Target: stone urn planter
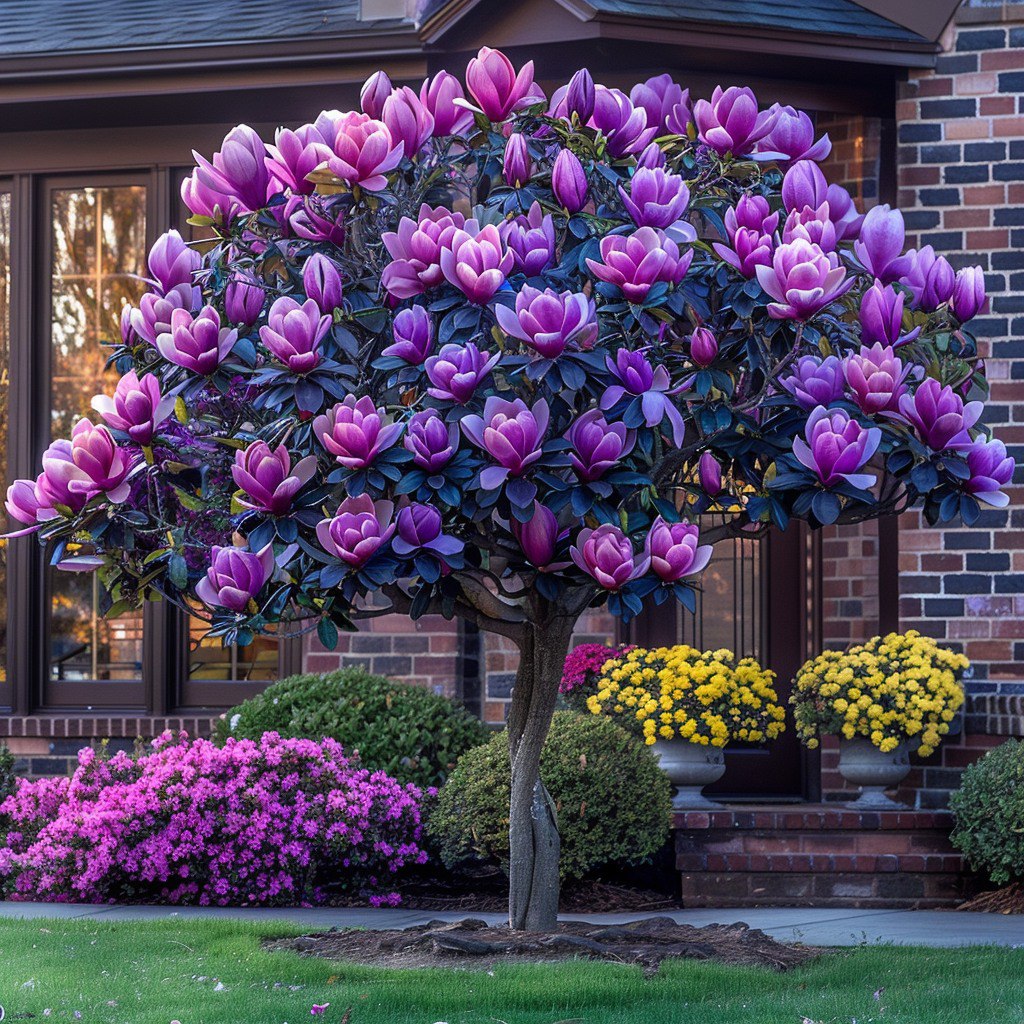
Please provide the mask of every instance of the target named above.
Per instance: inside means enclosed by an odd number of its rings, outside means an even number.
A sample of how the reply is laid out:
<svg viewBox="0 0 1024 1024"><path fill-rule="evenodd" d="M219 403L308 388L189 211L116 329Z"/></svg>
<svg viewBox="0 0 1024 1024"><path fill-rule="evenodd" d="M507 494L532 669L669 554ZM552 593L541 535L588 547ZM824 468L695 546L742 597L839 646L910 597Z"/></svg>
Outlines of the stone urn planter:
<svg viewBox="0 0 1024 1024"><path fill-rule="evenodd" d="M703 809L721 807L703 795L702 788L719 780L725 772L724 748L700 745L681 739L655 741L653 748L661 767L674 787L672 806L674 810Z"/></svg>
<svg viewBox="0 0 1024 1024"><path fill-rule="evenodd" d="M905 741L892 751L882 752L866 736L840 740L839 772L847 782L861 787L861 796L847 805L856 809L902 809L902 805L885 795L885 791L898 785L910 772L909 744Z"/></svg>

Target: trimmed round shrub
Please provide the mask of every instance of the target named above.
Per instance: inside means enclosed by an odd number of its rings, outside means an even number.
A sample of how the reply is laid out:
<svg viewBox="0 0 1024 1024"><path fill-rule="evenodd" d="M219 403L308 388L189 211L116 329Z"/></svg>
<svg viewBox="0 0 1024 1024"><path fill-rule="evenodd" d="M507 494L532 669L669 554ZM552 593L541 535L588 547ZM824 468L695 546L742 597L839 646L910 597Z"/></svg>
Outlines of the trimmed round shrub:
<svg viewBox="0 0 1024 1024"><path fill-rule="evenodd" d="M269 730L285 737L318 739L328 737L339 742L349 756L358 756L362 766L384 771L400 781L426 788L442 785L462 753L487 741L490 732L478 719L456 703L425 688L372 675L359 668L348 668L327 674L296 675L275 683L258 695L233 708L218 724L216 738L223 743L228 737L257 739Z"/></svg>
<svg viewBox="0 0 1024 1024"><path fill-rule="evenodd" d="M650 750L609 719L563 711L555 714L541 760L541 777L556 806L561 841L560 873L563 880L575 880L604 867L640 864L654 855L667 840L670 828L670 785ZM469 751L458 762L429 817L427 830L447 867L475 858L496 860L507 872L509 845L510 768L506 734L498 733L484 746Z"/></svg>
<svg viewBox="0 0 1024 1024"><path fill-rule="evenodd" d="M951 839L964 855L973 869L986 873L993 883L1001 885L1011 882L1024 882L1024 743L1010 739L964 770L960 788L951 796L950 807L955 816L955 827Z"/></svg>
<svg viewBox="0 0 1024 1024"><path fill-rule="evenodd" d="M0 885L10 899L92 903L124 900L209 905L290 905L322 902L333 890L370 891L372 903L397 902L391 877L403 867L427 861L421 842L420 790L348 762L335 740L283 739L271 731L258 741L229 739L224 746L167 733L153 742L151 751L135 758L122 751L107 760L90 747L79 752L79 765L71 779L24 780L0 808L11 819L6 848L0 849Z"/></svg>

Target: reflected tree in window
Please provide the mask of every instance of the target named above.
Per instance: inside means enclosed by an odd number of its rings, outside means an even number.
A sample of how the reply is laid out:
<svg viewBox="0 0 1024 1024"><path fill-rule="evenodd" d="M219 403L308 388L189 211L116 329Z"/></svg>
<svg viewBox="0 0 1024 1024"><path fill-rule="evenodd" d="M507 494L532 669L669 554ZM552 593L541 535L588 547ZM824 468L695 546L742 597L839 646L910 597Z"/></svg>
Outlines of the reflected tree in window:
<svg viewBox="0 0 1024 1024"><path fill-rule="evenodd" d="M10 292L10 242L11 196L9 192L0 192L0 484L6 490L8 480L9 400L10 314L9 308ZM0 682L7 680L7 541L0 539Z"/></svg>

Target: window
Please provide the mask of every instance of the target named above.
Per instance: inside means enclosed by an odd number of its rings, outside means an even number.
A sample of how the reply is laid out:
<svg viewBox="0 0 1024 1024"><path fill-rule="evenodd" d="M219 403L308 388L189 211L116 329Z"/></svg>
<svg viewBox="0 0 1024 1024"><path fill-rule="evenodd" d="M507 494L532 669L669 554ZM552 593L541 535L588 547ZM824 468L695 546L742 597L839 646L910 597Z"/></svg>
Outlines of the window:
<svg viewBox="0 0 1024 1024"><path fill-rule="evenodd" d="M11 288L10 271L11 217L12 210L11 192L0 190L0 486L5 492L8 481L8 454L10 403L10 292ZM0 541L0 694L6 690L7 676L7 541ZM5 699L0 696L0 704Z"/></svg>

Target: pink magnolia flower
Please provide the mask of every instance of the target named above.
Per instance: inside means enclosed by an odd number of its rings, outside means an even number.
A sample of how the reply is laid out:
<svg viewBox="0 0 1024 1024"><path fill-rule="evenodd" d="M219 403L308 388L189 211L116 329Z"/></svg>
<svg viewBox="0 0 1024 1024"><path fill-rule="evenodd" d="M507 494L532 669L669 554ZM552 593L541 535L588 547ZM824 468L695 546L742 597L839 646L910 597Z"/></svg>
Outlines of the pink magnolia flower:
<svg viewBox="0 0 1024 1024"><path fill-rule="evenodd" d="M701 572L709 562L713 551L712 545L699 545L699 530L696 525L684 522L668 523L659 515L653 522L646 538L644 550L650 561L650 569L664 582L675 582L685 577Z"/></svg>
<svg viewBox="0 0 1024 1024"><path fill-rule="evenodd" d="M379 191L387 186L387 175L402 161L403 143L395 141L387 125L362 113L330 111L322 113L314 123L330 150L327 156L327 166L334 175L351 186L359 186L370 191Z"/></svg>
<svg viewBox="0 0 1024 1024"><path fill-rule="evenodd" d="M241 548L215 546L212 550L212 562L204 577L196 586L196 596L210 608L221 608L240 614L246 612L265 585L274 576L275 566L273 546L269 544L256 553Z"/></svg>
<svg viewBox="0 0 1024 1024"><path fill-rule="evenodd" d="M431 386L426 393L437 399L463 405L467 403L500 359L500 352L492 355L488 352L479 350L472 341L463 345L451 344L443 346L437 355L429 357L424 364L426 373Z"/></svg>
<svg viewBox="0 0 1024 1024"><path fill-rule="evenodd" d="M341 502L334 517L320 521L316 528L317 538L323 550L353 568L362 568L390 539L397 528L393 522L394 504L389 501L374 501L367 493L356 497L349 497Z"/></svg>
<svg viewBox="0 0 1024 1024"><path fill-rule="evenodd" d="M730 246L716 242L713 247L720 258L739 271L741 275L749 279L754 277L758 265L770 266L774 244L773 236L779 219L779 212L771 213L767 200L763 197L743 194L734 208L727 209L725 217L725 224Z"/></svg>
<svg viewBox="0 0 1024 1024"><path fill-rule="evenodd" d="M360 93L360 109L368 116L377 120L381 120L385 102L393 94L393 85L388 75L383 70L379 70L368 77L361 88Z"/></svg>
<svg viewBox="0 0 1024 1024"><path fill-rule="evenodd" d="M533 505L533 513L529 521L523 523L516 519L512 519L510 526L523 554L528 562L541 572L556 572L569 566L571 562L555 561L555 555L558 544L565 537L567 532L559 529L556 516L549 508L535 501Z"/></svg>
<svg viewBox="0 0 1024 1024"><path fill-rule="evenodd" d="M954 287L950 302L950 308L954 315L962 324L974 318L983 307L986 299L986 293L983 269L979 265L962 269L956 273Z"/></svg>
<svg viewBox="0 0 1024 1024"><path fill-rule="evenodd" d="M131 327L138 337L155 346L157 339L161 334L170 332L172 315L175 310L181 309L191 313L200 301L198 289L187 286L178 286L165 294L149 293L144 294L139 301L139 306L130 308L128 314Z"/></svg>
<svg viewBox="0 0 1024 1024"><path fill-rule="evenodd" d="M312 173L325 164L331 151L314 125L306 124L295 130L280 128L276 131L274 144L266 146L267 154L265 161L268 170L280 189L288 189L296 195L308 195L314 191L315 183L308 178Z"/></svg>
<svg viewBox="0 0 1024 1024"><path fill-rule="evenodd" d="M256 440L245 449L236 452L231 472L236 485L246 495L238 502L247 508L279 516L288 512L296 494L312 477L316 470L316 456L310 455L300 460L293 469L290 454L283 444L272 450L263 440Z"/></svg>
<svg viewBox="0 0 1024 1024"><path fill-rule="evenodd" d="M502 223L499 229L500 237L513 261L513 268L523 273L528 277L539 275L549 267L554 260L556 249L555 230L552 215L543 213L539 203L535 201L526 215L521 215Z"/></svg>
<svg viewBox="0 0 1024 1024"><path fill-rule="evenodd" d="M429 473L435 473L449 463L454 456L459 446L459 430L457 424L447 424L436 409L427 409L416 413L410 418L403 444L407 450L413 453L413 464Z"/></svg>
<svg viewBox="0 0 1024 1024"><path fill-rule="evenodd" d="M110 427L128 434L134 442L144 447L151 445L157 429L172 413L175 403L174 397L161 395L159 382L154 374L146 374L140 379L132 369L119 380L113 397L103 396L94 397L91 404Z"/></svg>
<svg viewBox="0 0 1024 1024"><path fill-rule="evenodd" d="M512 111L530 103L542 100L543 96L533 82L534 65L531 59L517 73L511 62L501 51L484 46L480 50L477 56L469 61L466 73L466 83L467 89L481 111L493 122L503 122Z"/></svg>
<svg viewBox="0 0 1024 1024"><path fill-rule="evenodd" d="M588 483L598 479L611 469L619 464L635 447L636 433L620 422L609 423L599 409L591 409L573 421L565 436L570 443L569 459L578 480Z"/></svg>
<svg viewBox="0 0 1024 1024"><path fill-rule="evenodd" d="M963 486L965 490L979 500L993 507L1004 508L1009 504L1009 496L1000 489L1011 483L1016 464L1012 457L1008 456L1005 444L996 438L987 439L978 437L966 451L970 476Z"/></svg>
<svg viewBox="0 0 1024 1024"><path fill-rule="evenodd" d="M864 267L883 284L888 284L896 280L909 269L910 259L902 255L905 238L905 228L902 212L884 204L872 208L866 215L861 226L859 237L854 244L854 252Z"/></svg>
<svg viewBox="0 0 1024 1024"><path fill-rule="evenodd" d="M680 111L686 111L689 105L689 93L676 83L670 74L665 73L646 80L633 86L629 95L634 107L642 107L645 111L648 125L657 127L659 135L667 131L677 132Z"/></svg>
<svg viewBox="0 0 1024 1024"><path fill-rule="evenodd" d="M551 185L555 197L570 214L578 213L586 204L588 197L588 184L586 174L579 159L571 150L563 149L558 155L552 168Z"/></svg>
<svg viewBox="0 0 1024 1024"><path fill-rule="evenodd" d="M628 301L643 304L655 283L678 284L685 276L693 257L691 249L681 254L676 243L662 232L650 227L641 227L630 235L606 235L599 244L601 262L589 258L585 261L594 276L619 288Z"/></svg>
<svg viewBox="0 0 1024 1024"><path fill-rule="evenodd" d="M585 529L580 531L575 545L570 548L570 556L578 568L593 579L604 589L613 591L646 574L651 563L651 556L646 552L635 554L630 540L619 527L611 524L604 524L594 529Z"/></svg>
<svg viewBox="0 0 1024 1024"><path fill-rule="evenodd" d="M237 330L221 326L220 314L211 306L206 306L194 317L187 309L174 309L171 314L170 329L156 338L156 348L166 360L201 376L207 376L213 373L229 354L238 338Z"/></svg>
<svg viewBox="0 0 1024 1024"><path fill-rule="evenodd" d="M465 96L462 85L457 78L446 71L441 71L432 78L428 78L422 83L419 94L421 102L434 119L434 137L442 137L465 134L473 125L473 112L455 102L464 100Z"/></svg>
<svg viewBox="0 0 1024 1024"><path fill-rule="evenodd" d="M902 418L915 427L922 441L936 453L950 448L957 449L969 448L972 443L969 431L979 420L983 411L983 404L978 401L965 403L951 386L942 386L939 381L931 377L926 377L912 394L904 394L899 400L899 411Z"/></svg>
<svg viewBox="0 0 1024 1024"><path fill-rule="evenodd" d="M369 396L356 397L349 394L342 402L335 405L326 413L316 417L313 422L313 434L342 467L358 470L367 468L380 453L392 447L404 429L403 423L386 423L386 411L377 407Z"/></svg>
<svg viewBox="0 0 1024 1024"><path fill-rule="evenodd" d="M898 281L912 292L914 305L926 312L934 311L953 297L955 286L955 273L946 258L936 254L929 244L918 250L908 250L905 258L907 267Z"/></svg>
<svg viewBox="0 0 1024 1024"><path fill-rule="evenodd" d="M386 267L381 277L382 286L396 299L406 299L438 286L444 279L440 261L442 239L450 229L461 229L467 224L463 214L440 207L432 208L423 203L420 208L417 221L403 216L396 232L383 232L382 241L394 261Z"/></svg>
<svg viewBox="0 0 1024 1024"><path fill-rule="evenodd" d="M322 356L320 346L332 323L331 316L322 314L317 302L310 298L301 304L290 296L281 296L272 305L269 312L267 325L260 328L260 339L271 354L287 367L293 373L306 374L320 363Z"/></svg>
<svg viewBox="0 0 1024 1024"><path fill-rule="evenodd" d="M542 448L549 419L548 403L542 399L529 408L521 399L508 401L492 395L486 400L483 416L473 415L463 417L459 425L471 442L486 452L497 464L485 468L480 475L480 486L485 489L499 488L508 477L520 477L543 455Z"/></svg>
<svg viewBox="0 0 1024 1024"><path fill-rule="evenodd" d="M843 397L844 387L843 365L836 356L829 356L823 359L812 355L807 355L799 358L793 366L793 372L779 381L782 387L792 395L803 409L811 410L818 406L826 406Z"/></svg>
<svg viewBox="0 0 1024 1024"><path fill-rule="evenodd" d="M387 127L393 140L401 145L405 158L412 159L419 154L434 131L434 117L413 90L405 86L393 91L383 104L383 112L380 119Z"/></svg>
<svg viewBox="0 0 1024 1024"><path fill-rule="evenodd" d="M868 416L884 412L898 413L901 399L907 391L905 382L911 370L895 355L892 347L877 342L870 347L862 346L859 352L848 355L843 361L843 369L847 386L856 405Z"/></svg>
<svg viewBox="0 0 1024 1024"><path fill-rule="evenodd" d="M831 487L843 481L862 489L872 486L877 478L872 474L857 473L873 456L881 443L881 430L877 428L865 428L842 409L830 410L820 406L812 412L806 423L804 436L793 439L793 452L799 462L816 474L824 487Z"/></svg>
<svg viewBox="0 0 1024 1024"><path fill-rule="evenodd" d="M557 292L551 289L539 290L526 284L516 296L515 310L496 304L495 312L498 323L507 334L522 341L542 358L555 359L570 347L590 349L597 337L598 328L594 301L583 293Z"/></svg>
<svg viewBox="0 0 1024 1024"><path fill-rule="evenodd" d="M731 87L724 90L716 86L710 101L699 99L694 105L694 116L700 140L721 155L731 154L738 157L749 154L756 144L771 132L779 115L776 111L759 111L755 94L748 88Z"/></svg>
<svg viewBox="0 0 1024 1024"><path fill-rule="evenodd" d="M471 303L484 306L504 284L515 263L515 255L505 248L499 229L492 224L480 228L475 221L468 221L464 228L449 228L442 237L442 246L440 252L440 265L445 279L464 294Z"/></svg>
<svg viewBox="0 0 1024 1024"><path fill-rule="evenodd" d="M826 254L817 245L799 237L792 242L780 245L774 252L771 267L756 266L756 276L763 289L776 301L767 305L769 315L775 319L806 320L837 299L852 286L853 280L844 281L846 274L835 253Z"/></svg>
<svg viewBox="0 0 1024 1024"><path fill-rule="evenodd" d="M202 203L204 191L220 203L221 209L245 213L262 209L275 191L275 183L266 167L266 147L256 132L248 125L239 125L231 130L224 139L221 149L209 160L197 153L193 153L197 163L193 185L186 191L187 179L183 186L183 195L187 199L194 195Z"/></svg>
<svg viewBox="0 0 1024 1024"><path fill-rule="evenodd" d="M769 133L758 143L757 153L778 154L787 162L803 160L821 161L827 158L832 148L831 142L827 132L815 142L814 137L814 125L808 114L789 106L774 104L770 111L775 114L776 120Z"/></svg>
<svg viewBox="0 0 1024 1024"><path fill-rule="evenodd" d="M641 152L658 135L658 125L648 125L647 113L643 107L635 107L627 95L620 90L599 85L595 91L595 106L589 124L600 131L606 140L607 153L616 159Z"/></svg>
<svg viewBox="0 0 1024 1024"><path fill-rule="evenodd" d="M175 229L160 235L148 254L148 269L161 294L166 294L176 288L183 286L190 291L193 285L195 272L200 268L202 261L201 255L187 244Z"/></svg>

